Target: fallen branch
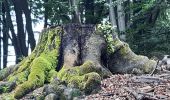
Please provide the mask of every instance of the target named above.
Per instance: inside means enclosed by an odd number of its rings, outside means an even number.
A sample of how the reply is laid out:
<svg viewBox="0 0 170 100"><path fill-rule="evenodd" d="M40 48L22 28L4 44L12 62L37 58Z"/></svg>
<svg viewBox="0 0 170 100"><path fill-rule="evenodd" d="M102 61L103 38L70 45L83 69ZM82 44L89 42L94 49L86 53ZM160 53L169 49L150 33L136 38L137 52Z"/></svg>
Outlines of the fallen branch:
<svg viewBox="0 0 170 100"><path fill-rule="evenodd" d="M159 98L157 98L153 95L146 93L138 92L134 91L131 89L127 87L124 87L125 90L130 93L134 96L136 100L143 100L147 99L152 100L157 100Z"/></svg>
<svg viewBox="0 0 170 100"><path fill-rule="evenodd" d="M149 83L153 83L157 82L158 83L168 81L164 79L159 77L147 76L134 76L136 77L132 77L133 81L133 82L137 82L142 83L140 82Z"/></svg>

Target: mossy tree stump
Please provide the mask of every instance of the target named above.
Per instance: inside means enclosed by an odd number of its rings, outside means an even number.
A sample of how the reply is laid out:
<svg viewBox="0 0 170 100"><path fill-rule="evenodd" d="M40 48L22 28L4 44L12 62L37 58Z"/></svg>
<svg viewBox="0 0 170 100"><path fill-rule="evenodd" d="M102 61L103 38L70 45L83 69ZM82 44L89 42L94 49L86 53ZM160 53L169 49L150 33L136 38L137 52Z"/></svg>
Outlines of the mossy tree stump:
<svg viewBox="0 0 170 100"><path fill-rule="evenodd" d="M9 67L0 71L0 81L4 81L8 83L15 83L15 87L13 88L14 92L10 93L16 98L20 98L29 92L37 88L42 86L46 83L50 83L56 76L60 80L65 81L69 85L77 88L88 93L92 92L95 86L100 85L100 80L111 75L114 73L131 73L135 71L137 73L149 73L153 68L156 64L156 61L150 60L146 57L137 55L133 53L127 44L121 41L116 37L108 40L108 37L104 37L105 29L100 27L97 27L93 25L89 25L67 24L69 25L60 26L53 28L46 29L41 33L39 41L34 51L28 57L24 58L22 62L12 67ZM1 93L10 92L8 89L0 89ZM111 33L113 32L110 28L109 31ZM10 85L5 87L8 88Z"/></svg>

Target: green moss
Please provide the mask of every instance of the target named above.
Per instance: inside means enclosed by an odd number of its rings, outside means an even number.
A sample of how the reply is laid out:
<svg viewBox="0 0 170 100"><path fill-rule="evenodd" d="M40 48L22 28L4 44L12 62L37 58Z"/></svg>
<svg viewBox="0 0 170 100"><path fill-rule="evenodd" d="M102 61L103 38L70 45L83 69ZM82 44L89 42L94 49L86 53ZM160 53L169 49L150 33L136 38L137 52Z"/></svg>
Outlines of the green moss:
<svg viewBox="0 0 170 100"><path fill-rule="evenodd" d="M45 80L46 74L48 74L48 71L52 68L51 63L50 64L47 60L40 56L41 57L39 57L35 59L34 60L31 67L30 72L31 72L28 77L28 80L22 84L16 89L15 96L16 98L21 97L26 93L37 87L39 87L43 85Z"/></svg>
<svg viewBox="0 0 170 100"><path fill-rule="evenodd" d="M97 67L95 67L95 64L90 61L86 61L82 66L70 67L64 67L58 72L57 76L60 80L65 81L66 81L66 83L70 86L78 88L81 90L88 92L91 92L95 87L95 85L100 86L96 84L100 84L101 78L99 74L97 73L98 71Z"/></svg>
<svg viewBox="0 0 170 100"><path fill-rule="evenodd" d="M8 81L11 82L16 81L17 84L21 84L26 81L29 74L30 73L26 70L22 72L17 74L17 75L9 77Z"/></svg>
<svg viewBox="0 0 170 100"><path fill-rule="evenodd" d="M86 82L84 84L83 91L84 89L86 94L87 92L87 94L93 91L93 89L95 89L99 87L101 82L101 78L99 74L94 72L89 73L84 75L84 80L82 81Z"/></svg>
<svg viewBox="0 0 170 100"><path fill-rule="evenodd" d="M93 71L93 72L97 72L97 71L96 67L94 63L90 61L86 61L83 65L76 69L79 71L79 75L83 75L87 73L89 73Z"/></svg>
<svg viewBox="0 0 170 100"><path fill-rule="evenodd" d="M1 70L0 73L0 81L2 81L5 77L6 79L6 76L10 74L10 68L5 68Z"/></svg>
<svg viewBox="0 0 170 100"><path fill-rule="evenodd" d="M19 73L23 71L28 68L35 57L35 54L33 52L31 55L24 59L22 64L20 66L17 71L17 73Z"/></svg>
<svg viewBox="0 0 170 100"><path fill-rule="evenodd" d="M145 73L149 73L153 70L153 66L156 66L156 61L152 60L149 60L148 62L144 64L143 69L144 74Z"/></svg>
<svg viewBox="0 0 170 100"><path fill-rule="evenodd" d="M121 47L120 52L120 54L123 56L125 56L131 51L128 44L124 43L125 44Z"/></svg>
<svg viewBox="0 0 170 100"><path fill-rule="evenodd" d="M40 57L34 58L34 59L30 65L29 67L25 68L26 67L21 68L23 71L23 68L29 70L30 74L29 72L28 78L24 83L20 85L16 88L14 96L15 98L19 98L23 96L27 93L35 89L35 88L43 86L45 82L50 81L50 77L56 72L54 71L57 63L58 52L60 43L60 40L59 31L54 29L55 30L48 31L44 34L48 35L48 38L43 37L43 39L46 39L46 42L43 40L46 44L43 44L43 46L45 46L42 52L39 56ZM19 75L18 73L15 77L18 75ZM40 47L41 49L41 46Z"/></svg>
<svg viewBox="0 0 170 100"><path fill-rule="evenodd" d="M33 83L28 81L27 81L22 84L18 86L17 87L15 90L14 94L14 98L19 99L20 98L27 93L31 91L30 90L34 89L33 88Z"/></svg>
<svg viewBox="0 0 170 100"><path fill-rule="evenodd" d="M8 68L5 68L1 70L0 73L0 80L1 82L4 78L4 77L8 72Z"/></svg>
<svg viewBox="0 0 170 100"><path fill-rule="evenodd" d="M47 78L47 82L52 82L53 79L56 78L57 74L57 70L56 72L54 68L53 70L50 71Z"/></svg>

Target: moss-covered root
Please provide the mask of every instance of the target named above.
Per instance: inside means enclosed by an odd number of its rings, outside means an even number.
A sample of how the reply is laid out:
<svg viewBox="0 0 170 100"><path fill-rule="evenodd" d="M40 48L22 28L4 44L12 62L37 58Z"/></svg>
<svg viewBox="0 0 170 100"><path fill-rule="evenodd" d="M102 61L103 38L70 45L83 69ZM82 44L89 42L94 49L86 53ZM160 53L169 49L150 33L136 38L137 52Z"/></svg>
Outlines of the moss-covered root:
<svg viewBox="0 0 170 100"><path fill-rule="evenodd" d="M16 66L12 66L2 69L0 72L0 81L4 80L6 78L18 68L18 65L14 65Z"/></svg>
<svg viewBox="0 0 170 100"><path fill-rule="evenodd" d="M66 82L69 86L79 88L81 90L85 91L86 94L87 92L87 94L91 92L95 89L99 87L101 79L101 76L97 73L99 72L98 68L95 67L94 63L93 63L90 61L86 61L82 66L78 66L69 68L68 67L64 67L58 72L57 77L61 80Z"/></svg>
<svg viewBox="0 0 170 100"><path fill-rule="evenodd" d="M31 66L30 72L31 72L28 77L28 80L22 84L18 86L15 90L14 98L15 96L15 98L19 98L21 97L32 90L43 85L46 79L46 75L48 75L48 73L52 68L52 67L51 63L42 57L41 56L37 58L33 61L33 62Z"/></svg>
<svg viewBox="0 0 170 100"><path fill-rule="evenodd" d="M152 70L156 65L156 61L148 59L147 57L139 55L136 55L129 47L129 45L123 42L122 42L118 39L114 39L112 43L113 47L112 47L114 51L113 50L110 56L111 60L109 62L109 68L112 72L113 73L133 73L137 74L148 73L152 71Z"/></svg>

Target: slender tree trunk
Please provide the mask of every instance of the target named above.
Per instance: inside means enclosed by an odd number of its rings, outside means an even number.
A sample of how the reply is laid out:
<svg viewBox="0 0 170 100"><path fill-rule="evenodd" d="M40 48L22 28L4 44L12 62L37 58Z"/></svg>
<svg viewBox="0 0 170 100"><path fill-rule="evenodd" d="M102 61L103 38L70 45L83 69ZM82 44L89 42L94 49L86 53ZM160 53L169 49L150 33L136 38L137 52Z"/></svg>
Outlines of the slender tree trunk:
<svg viewBox="0 0 170 100"><path fill-rule="evenodd" d="M127 0L125 3L125 9L126 7L125 16L125 25L127 30L129 28L131 23L133 22L131 22L132 20L131 19L133 15L133 11L130 7L130 4L131 6L133 2L131 1L133 0Z"/></svg>
<svg viewBox="0 0 170 100"><path fill-rule="evenodd" d="M11 33L12 39L12 44L14 47L14 49L16 57L16 63L20 62L20 59L19 59L22 55L21 48L20 50L19 44L17 40L17 38L14 28L12 21L11 14L10 16L10 11L9 4L7 0L4 0L5 7L6 13L6 17L7 23L9 27Z"/></svg>
<svg viewBox="0 0 170 100"><path fill-rule="evenodd" d="M125 16L123 4L122 5L121 3L117 5L117 9L118 19L118 26L119 32L123 32L121 33L125 32L126 29L125 24ZM125 34L121 34L120 37L120 39L125 41L126 39L126 35Z"/></svg>
<svg viewBox="0 0 170 100"><path fill-rule="evenodd" d="M17 34L18 38L17 38L19 43L20 49L21 47L22 56L27 56L28 54L28 50L26 46L26 37L24 31L24 27L22 14L22 10L21 5L22 5L20 1L21 0L12 0L13 4L14 4L14 8L16 16L17 28Z"/></svg>
<svg viewBox="0 0 170 100"><path fill-rule="evenodd" d="M118 20L118 24L119 28L118 26L120 32L124 32L125 30L125 17L124 8L122 4L118 4L117 6Z"/></svg>
<svg viewBox="0 0 170 100"><path fill-rule="evenodd" d="M115 12L112 2L112 0L108 0L109 6L109 18L113 27L113 28L117 30L117 26L116 21ZM117 37L118 36L113 34L113 37Z"/></svg>
<svg viewBox="0 0 170 100"><path fill-rule="evenodd" d="M117 30L116 20L114 8L112 2L112 0L108 0L109 6L109 12L110 20L112 24L112 26L116 28Z"/></svg>
<svg viewBox="0 0 170 100"><path fill-rule="evenodd" d="M45 9L44 16L44 28L47 28L48 22L47 23L48 19L48 5L47 7L48 0L44 0L44 5L45 3L44 8Z"/></svg>
<svg viewBox="0 0 170 100"><path fill-rule="evenodd" d="M8 39L9 35L8 37L9 31L8 25L6 21L6 15L5 17L6 12L4 2L2 5L2 10L3 8L2 12L3 24L3 31L2 29L3 33L3 40L2 38L3 42L3 67L4 69L7 65L8 51Z"/></svg>
<svg viewBox="0 0 170 100"><path fill-rule="evenodd" d="M2 39L1 35L2 31L1 26L1 15L0 17L0 71L1 69L1 59L2 55L1 50L1 39Z"/></svg>
<svg viewBox="0 0 170 100"><path fill-rule="evenodd" d="M74 6L73 17L73 22L76 23L81 23L79 10L78 9L78 4L79 0L71 0L72 6L73 8Z"/></svg>
<svg viewBox="0 0 170 100"><path fill-rule="evenodd" d="M26 28L28 35L28 44L30 44L31 50L32 52L34 50L36 43L34 36L33 30L32 27L31 13L29 7L27 0L20 0L21 3L20 3L22 6L23 11L25 15L26 21Z"/></svg>

